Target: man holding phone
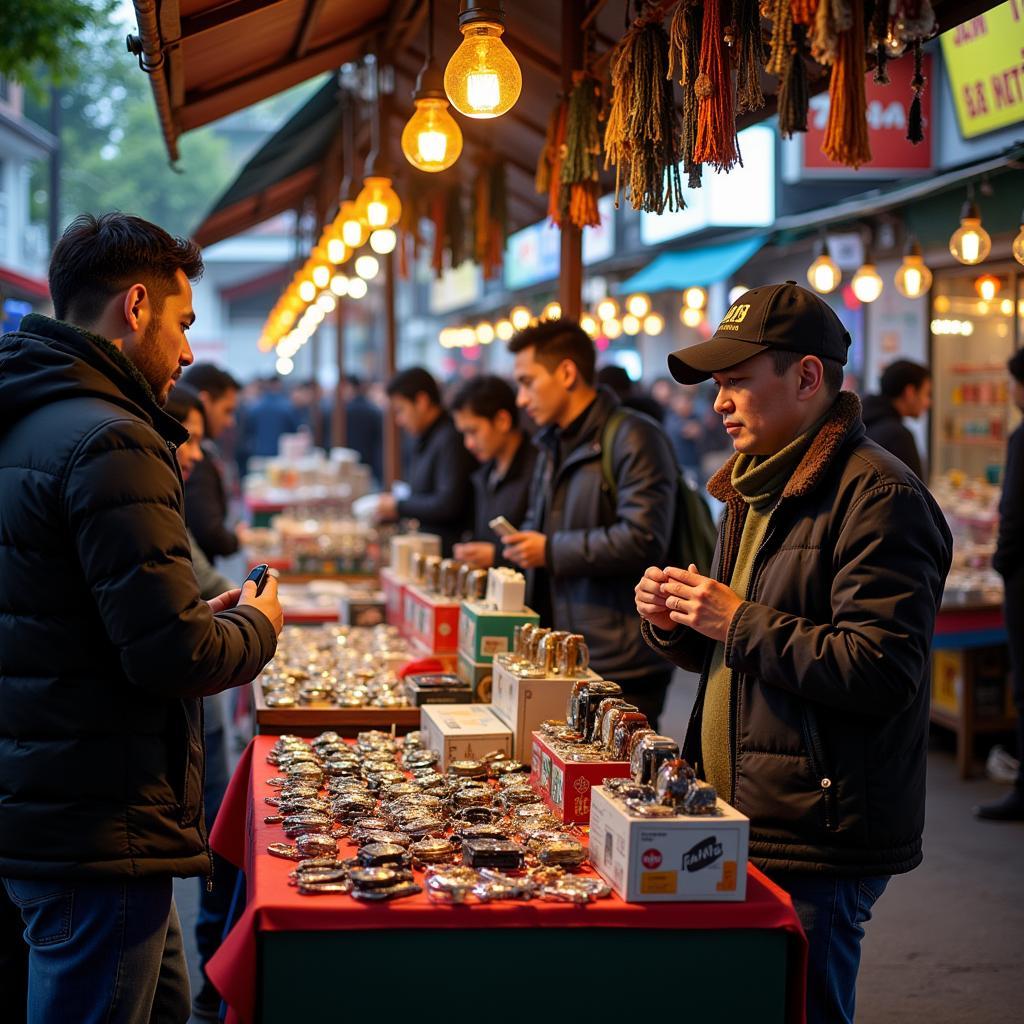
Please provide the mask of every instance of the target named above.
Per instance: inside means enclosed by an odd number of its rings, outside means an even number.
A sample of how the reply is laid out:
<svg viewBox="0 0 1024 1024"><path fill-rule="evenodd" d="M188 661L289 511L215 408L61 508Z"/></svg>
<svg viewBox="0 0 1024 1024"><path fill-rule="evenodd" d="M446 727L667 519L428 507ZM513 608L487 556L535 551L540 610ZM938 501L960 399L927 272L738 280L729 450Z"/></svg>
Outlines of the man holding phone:
<svg viewBox="0 0 1024 1024"><path fill-rule="evenodd" d="M173 454L188 432L161 407L192 354L185 334L194 320L191 284L203 271L199 248L139 218L118 214L76 217L59 241L50 260L49 283L57 319L32 314L0 342L0 617L0 879L9 898L19 908L30 947L28 1017L33 1020L186 1021L190 1011L188 978L172 891L172 876L209 875L211 862L203 804L204 747L201 697L250 682L273 656L283 620L272 578L261 595L253 581L207 602L200 597L184 522L181 475Z"/></svg>

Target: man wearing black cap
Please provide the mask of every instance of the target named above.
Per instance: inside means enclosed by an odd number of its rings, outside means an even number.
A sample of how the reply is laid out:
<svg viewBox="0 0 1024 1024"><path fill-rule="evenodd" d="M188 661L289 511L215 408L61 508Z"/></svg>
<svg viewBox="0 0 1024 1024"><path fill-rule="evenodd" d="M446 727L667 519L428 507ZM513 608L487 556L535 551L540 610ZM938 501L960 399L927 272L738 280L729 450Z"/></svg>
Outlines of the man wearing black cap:
<svg viewBox="0 0 1024 1024"><path fill-rule="evenodd" d="M709 482L708 491L726 506L710 578L683 567L649 568L635 590L644 638L666 658L703 675L683 752L722 796L751 818L750 858L791 894L810 944L807 998L809 1022L852 1022L862 929L891 875L909 871L921 862L928 715L930 647L934 621L951 558L952 539L940 510L916 474L865 436L858 398L840 389L850 338L835 314L819 297L789 282L750 290L731 306L711 340L668 357L673 377L687 385L713 378L719 389L714 411L720 414L736 453Z"/></svg>

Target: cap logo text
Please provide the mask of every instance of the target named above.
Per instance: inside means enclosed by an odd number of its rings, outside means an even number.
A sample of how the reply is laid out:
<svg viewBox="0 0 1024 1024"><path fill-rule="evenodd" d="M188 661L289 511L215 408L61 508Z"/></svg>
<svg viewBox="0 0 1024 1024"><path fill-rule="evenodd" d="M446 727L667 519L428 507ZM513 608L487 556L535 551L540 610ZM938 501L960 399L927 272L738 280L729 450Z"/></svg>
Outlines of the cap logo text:
<svg viewBox="0 0 1024 1024"><path fill-rule="evenodd" d="M737 304L730 308L721 322L719 326L719 330L729 330L733 331L738 329L738 325L744 321L750 309L750 304Z"/></svg>

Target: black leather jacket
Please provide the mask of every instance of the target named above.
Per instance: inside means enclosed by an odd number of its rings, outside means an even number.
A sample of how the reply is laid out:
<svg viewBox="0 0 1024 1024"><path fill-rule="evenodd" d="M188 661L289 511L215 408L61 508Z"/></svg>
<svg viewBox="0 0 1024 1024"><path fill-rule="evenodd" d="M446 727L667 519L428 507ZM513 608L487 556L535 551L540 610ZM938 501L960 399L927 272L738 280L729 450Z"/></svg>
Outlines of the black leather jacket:
<svg viewBox="0 0 1024 1024"><path fill-rule="evenodd" d="M732 677L730 708L733 770L732 791L721 795L751 818L750 854L760 868L876 876L908 871L921 862L930 689L930 655L935 618L951 561L952 537L940 509L918 477L899 460L865 437L857 396L844 392L786 487L755 560L748 592L730 627L725 655ZM665 639L644 622L641 630L649 643L678 665L703 674L685 742L684 757L699 766L703 699L713 642L684 627ZM712 575L730 580L747 507L730 483L732 460L709 481L708 492L727 504Z"/></svg>
<svg viewBox="0 0 1024 1024"><path fill-rule="evenodd" d="M610 392L602 389L573 433L569 451L561 459L559 430L549 427L534 439L540 451L535 470L532 505L522 529L542 531L547 537L547 570L528 575L528 604L540 583L549 587L547 606L556 627L585 634L594 670L609 680L633 683L665 668L638 635L634 594L635 583L649 565L664 564L674 521L678 472L669 441L658 425L641 413L629 413L615 434L611 458L618 499L614 499L601 474L601 442L605 423L618 402Z"/></svg>
<svg viewBox="0 0 1024 1024"><path fill-rule="evenodd" d="M30 315L0 342L0 877L81 877L208 874L209 860L202 804L204 761L201 697L253 679L276 651L273 624L259 611L248 606L213 615L200 596L184 522L181 482L173 450L188 434L159 407L137 369L108 342L46 317Z"/></svg>

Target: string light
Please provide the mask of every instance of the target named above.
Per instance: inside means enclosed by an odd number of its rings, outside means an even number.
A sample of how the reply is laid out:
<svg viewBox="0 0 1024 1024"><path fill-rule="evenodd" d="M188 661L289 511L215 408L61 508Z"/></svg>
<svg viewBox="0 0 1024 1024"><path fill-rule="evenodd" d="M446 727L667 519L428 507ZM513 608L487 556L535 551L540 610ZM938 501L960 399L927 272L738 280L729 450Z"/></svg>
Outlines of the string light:
<svg viewBox="0 0 1024 1024"><path fill-rule="evenodd" d="M319 295L316 301L317 306L326 313L333 312L337 305L336 299L328 290Z"/></svg>
<svg viewBox="0 0 1024 1024"><path fill-rule="evenodd" d="M348 296L353 299L359 300L366 296L368 289L367 281L360 277L349 278Z"/></svg>
<svg viewBox="0 0 1024 1024"><path fill-rule="evenodd" d="M685 326L692 328L697 328L702 322L704 318L704 311L684 306L680 314L680 319Z"/></svg>
<svg viewBox="0 0 1024 1024"><path fill-rule="evenodd" d="M877 270L876 266L871 262L865 262L856 272L851 281L852 290L859 301L866 304L876 301L882 293L884 286L883 281Z"/></svg>
<svg viewBox="0 0 1024 1024"><path fill-rule="evenodd" d="M303 280L299 286L298 293L303 302L308 303L315 300L317 292L316 286L312 280Z"/></svg>
<svg viewBox="0 0 1024 1024"><path fill-rule="evenodd" d="M488 8L478 7L477 0L463 0L459 18L459 28L463 35L463 41L451 56L444 72L444 89L453 107L466 116L479 119L494 118L507 112L518 100L522 87L522 74L515 58L502 40L504 11L501 0L493 0Z"/></svg>
<svg viewBox="0 0 1024 1024"><path fill-rule="evenodd" d="M700 287L690 287L685 290L683 298L684 304L687 308L695 310L702 310L706 307L708 298L706 289Z"/></svg>
<svg viewBox="0 0 1024 1024"><path fill-rule="evenodd" d="M597 318L602 322L613 320L617 318L619 313L619 305L614 299L606 298L599 302L596 308Z"/></svg>
<svg viewBox="0 0 1024 1024"><path fill-rule="evenodd" d="M986 274L975 280L975 288L980 298L987 303L993 300L1000 289L1001 285L999 278L990 274Z"/></svg>
<svg viewBox="0 0 1024 1024"><path fill-rule="evenodd" d="M542 309L541 319L546 320L557 320L561 319L562 313L560 304L556 301L551 301Z"/></svg>
<svg viewBox="0 0 1024 1024"><path fill-rule="evenodd" d="M627 312L638 318L643 318L651 311L651 301L648 295L641 293L635 293L627 298L625 304Z"/></svg>
<svg viewBox="0 0 1024 1024"><path fill-rule="evenodd" d="M339 273L334 275L331 279L329 287L332 293L338 297L342 297L348 294L349 288L349 280L347 276Z"/></svg>
<svg viewBox="0 0 1024 1024"><path fill-rule="evenodd" d="M488 321L483 321L476 326L475 331L475 337L478 343L482 345L489 345L495 340L495 328Z"/></svg>
<svg viewBox="0 0 1024 1024"><path fill-rule="evenodd" d="M504 342L511 340L515 333L515 328L510 320L506 319L500 319L495 325L495 333L498 339Z"/></svg>
<svg viewBox="0 0 1024 1024"><path fill-rule="evenodd" d="M649 336L656 336L661 334L665 325L665 320L659 313L650 313L643 319L643 332Z"/></svg>
<svg viewBox="0 0 1024 1024"><path fill-rule="evenodd" d="M933 278L931 270L924 264L920 244L913 238L908 242L903 261L894 276L894 284L897 290L905 297L911 299L919 298L930 289Z"/></svg>
<svg viewBox="0 0 1024 1024"><path fill-rule="evenodd" d="M397 243L397 236L395 231L390 228L384 228L373 231L370 235L369 240L370 248L376 253L380 255L387 255L395 250Z"/></svg>
<svg viewBox="0 0 1024 1024"><path fill-rule="evenodd" d="M370 230L361 217L356 201L352 200L347 200L342 203L334 222L341 235L342 239L351 251L361 247L366 243Z"/></svg>
<svg viewBox="0 0 1024 1024"><path fill-rule="evenodd" d="M337 265L346 261L352 253L341 237L332 237L327 240L326 250L328 259L332 264Z"/></svg>
<svg viewBox="0 0 1024 1024"><path fill-rule="evenodd" d="M623 329L622 323L617 318L613 317L602 321L601 327L601 333L610 340L614 340L621 336Z"/></svg>
<svg viewBox="0 0 1024 1024"><path fill-rule="evenodd" d="M841 281L842 275L838 266L831 257L826 240L819 242L818 254L809 267L807 273L807 278L812 288L820 294L828 294L835 290Z"/></svg>
<svg viewBox="0 0 1024 1024"><path fill-rule="evenodd" d="M356 206L361 218L371 231L386 228L391 228L399 221L401 214L401 203L392 186L391 178L372 174L364 179L364 185L356 200Z"/></svg>
<svg viewBox="0 0 1024 1024"><path fill-rule="evenodd" d="M292 359L287 357L282 356L276 360L275 367L279 375L286 376L290 374L294 369L294 363Z"/></svg>
<svg viewBox="0 0 1024 1024"><path fill-rule="evenodd" d="M580 316L579 324L582 330L591 338L596 338L600 330L600 326L596 318L589 313L585 313Z"/></svg>
<svg viewBox="0 0 1024 1024"><path fill-rule="evenodd" d="M354 267L358 276L366 281L372 280L378 274L380 266L379 262L373 255L365 254L358 257L355 262Z"/></svg>
<svg viewBox="0 0 1024 1024"><path fill-rule="evenodd" d="M980 212L973 200L968 199L962 207L959 227L950 238L949 247L951 254L961 263L967 265L975 265L987 259L991 249L991 239L987 231L982 227Z"/></svg>
<svg viewBox="0 0 1024 1024"><path fill-rule="evenodd" d="M628 312L622 319L622 331L629 336L634 336L640 333L641 327L641 323L638 317Z"/></svg>
<svg viewBox="0 0 1024 1024"><path fill-rule="evenodd" d="M532 313L526 306L518 306L513 308L510 312L509 318L515 330L520 331L524 330L529 326L532 319Z"/></svg>

